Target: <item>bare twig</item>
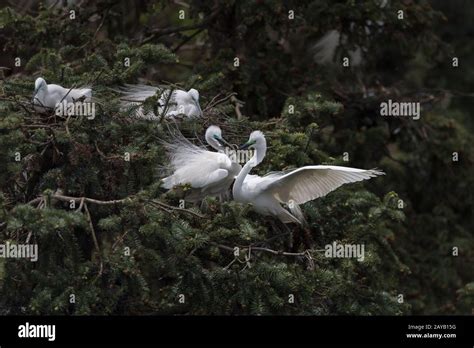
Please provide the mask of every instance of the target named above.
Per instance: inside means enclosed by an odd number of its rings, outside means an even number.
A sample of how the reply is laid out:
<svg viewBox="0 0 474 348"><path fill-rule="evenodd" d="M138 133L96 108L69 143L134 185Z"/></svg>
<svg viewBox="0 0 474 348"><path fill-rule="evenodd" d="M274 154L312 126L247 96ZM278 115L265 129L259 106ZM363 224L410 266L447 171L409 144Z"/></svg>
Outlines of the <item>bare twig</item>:
<svg viewBox="0 0 474 348"><path fill-rule="evenodd" d="M231 101L234 103L235 111L237 116L237 120L241 120L242 118L242 114L240 110L244 103L236 98L235 95L231 97Z"/></svg>
<svg viewBox="0 0 474 348"><path fill-rule="evenodd" d="M92 43L95 38L100 30L103 26L106 18L108 14L109 9L106 9L104 13L103 17L100 23L90 40L86 42L86 43L79 47L79 51L83 49L87 46Z"/></svg>
<svg viewBox="0 0 474 348"><path fill-rule="evenodd" d="M312 252L320 252L326 250L324 249L308 249L302 252L292 252L280 251L267 248L263 247L257 247L250 246L246 247L243 247L239 248L242 252L250 250L253 251L261 251L270 253L275 255L290 256L305 256L305 257ZM210 244L214 245L221 249L230 251L234 252L234 248L229 246L224 245L212 242Z"/></svg>
<svg viewBox="0 0 474 348"><path fill-rule="evenodd" d="M160 124L163 120L168 111L169 107L169 103L175 90L174 85L173 87L172 85L171 90L168 91L168 95L167 96L166 101L159 119Z"/></svg>
<svg viewBox="0 0 474 348"><path fill-rule="evenodd" d="M218 106L217 105L222 103L230 98L238 94L234 92L233 92L223 98L219 99L220 100L214 101L222 94L218 94L207 104L203 110L204 111L212 107Z"/></svg>
<svg viewBox="0 0 474 348"><path fill-rule="evenodd" d="M189 36L188 36L179 44L172 50L173 53L177 52L181 47L191 40L200 33L204 30L204 28L200 28L200 29L196 31L196 32Z"/></svg>
<svg viewBox="0 0 474 348"><path fill-rule="evenodd" d="M98 275L96 279L102 275L103 271L103 263L101 250L99 246L98 241L92 221L90 213L88 209L87 204L84 204L84 210L86 214L91 230L92 237L93 239L94 245L98 254L99 259L100 263L100 267Z"/></svg>
<svg viewBox="0 0 474 348"><path fill-rule="evenodd" d="M154 206L158 205L160 207L158 208L163 208L169 212L174 211L179 211L188 213L197 217L206 219L208 217L199 214L193 211L183 208L176 207L165 204L165 203L154 200L151 200L148 202Z"/></svg>
<svg viewBox="0 0 474 348"><path fill-rule="evenodd" d="M118 243L122 242L127 234L128 234L129 230L126 230L114 243L112 246L112 251L114 251L118 244Z"/></svg>
<svg viewBox="0 0 474 348"><path fill-rule="evenodd" d="M201 29L205 27L218 15L221 10L221 7L217 7L211 14L200 23L188 25L178 27L158 28L150 30L151 35L145 38L141 41L141 45L151 41L156 38L164 35L168 35L184 31L194 30L197 29Z"/></svg>
<svg viewBox="0 0 474 348"><path fill-rule="evenodd" d="M123 199L104 201L99 200L85 197L76 197L54 194L53 194L49 197L62 201L70 202L71 200L77 202L89 203L101 205L112 205L125 203L126 201L131 200L132 196L127 197ZM40 196L27 203L30 204L34 204L42 200L44 196Z"/></svg>

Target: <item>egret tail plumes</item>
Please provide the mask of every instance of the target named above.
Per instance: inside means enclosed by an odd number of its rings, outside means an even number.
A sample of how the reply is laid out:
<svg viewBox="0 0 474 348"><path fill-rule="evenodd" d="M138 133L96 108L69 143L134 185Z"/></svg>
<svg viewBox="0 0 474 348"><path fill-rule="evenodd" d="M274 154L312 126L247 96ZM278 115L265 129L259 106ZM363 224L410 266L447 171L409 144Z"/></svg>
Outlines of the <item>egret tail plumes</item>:
<svg viewBox="0 0 474 348"><path fill-rule="evenodd" d="M188 118L197 118L202 116L202 111L199 102L199 92L195 89L190 89L189 91L177 90L172 91L163 87L158 87L146 85L133 85L127 84L117 90L121 93L120 102L121 108L127 110L132 111L133 115L139 118L153 120L158 120L163 117L173 119L181 115ZM145 100L154 96L160 97L157 102L157 107L153 110L145 110L144 104Z"/></svg>
<svg viewBox="0 0 474 348"><path fill-rule="evenodd" d="M306 223L299 205L323 196L345 184L369 179L376 176L385 174L381 171L376 169L367 170L347 167L319 165L307 166L287 172L272 172L265 176L249 175L251 169L261 163L265 157L267 144L263 132L255 131L250 136L248 141L242 147L255 149L255 155L242 169L236 179L233 189L234 199L239 202L252 204L255 211L264 215L270 215L277 216L283 223L295 222L301 224ZM285 209L282 204L287 205L290 211Z"/></svg>
<svg viewBox="0 0 474 348"><path fill-rule="evenodd" d="M190 201L196 201L201 200L206 196L212 196L225 195L229 189L232 182L241 169L240 165L234 162L225 154L221 152L215 152L209 151L203 147L196 146L179 134L173 137L173 140L164 144L170 160L170 164L173 174L163 179L162 180L162 186L167 189L170 189L177 185L190 185L192 189L185 198ZM206 132L206 142L217 151L223 151L223 141L220 128L215 126L210 126Z"/></svg>
<svg viewBox="0 0 474 348"><path fill-rule="evenodd" d="M177 185L193 182L195 181L193 179L195 175L191 170L193 167L198 166L200 161L204 159L208 151L204 148L196 145L192 143L180 134L174 136L170 142L162 142L168 155L170 168L174 170L174 174L163 179L162 178L163 188L170 189Z"/></svg>

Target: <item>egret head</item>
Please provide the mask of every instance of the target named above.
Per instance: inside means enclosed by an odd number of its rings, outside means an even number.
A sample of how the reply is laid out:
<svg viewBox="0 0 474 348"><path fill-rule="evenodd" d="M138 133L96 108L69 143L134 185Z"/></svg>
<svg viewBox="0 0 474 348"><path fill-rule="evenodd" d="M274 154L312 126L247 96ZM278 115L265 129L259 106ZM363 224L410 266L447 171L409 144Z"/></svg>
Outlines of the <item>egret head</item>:
<svg viewBox="0 0 474 348"><path fill-rule="evenodd" d="M224 151L225 146L227 143L222 137L222 133L221 129L217 126L211 125L206 131L205 136L206 142L210 145L215 149L219 151Z"/></svg>
<svg viewBox="0 0 474 348"><path fill-rule="evenodd" d="M47 86L46 81L42 78L40 77L36 79L35 84L35 89L33 94L32 103L34 104L38 104L42 105L43 103L44 94L45 94L47 90Z"/></svg>
<svg viewBox="0 0 474 348"><path fill-rule="evenodd" d="M193 88L189 90L188 93L193 101L195 103L198 110L199 116L202 116L202 111L199 102L199 92L195 89Z"/></svg>
<svg viewBox="0 0 474 348"><path fill-rule="evenodd" d="M264 158L266 154L266 150L267 146L266 141L264 134L260 131L256 130L258 131L253 131L250 135L248 141L240 146L239 149L246 149L251 148L255 149L256 153L256 161L255 165L256 165L263 161L263 157Z"/></svg>
<svg viewBox="0 0 474 348"><path fill-rule="evenodd" d="M199 102L199 92L195 89L193 88L189 90L188 93L195 102Z"/></svg>
<svg viewBox="0 0 474 348"><path fill-rule="evenodd" d="M46 90L47 86L46 82L43 78L39 77L40 78L37 78L35 82L35 86L34 95L36 95L39 91L44 90Z"/></svg>
<svg viewBox="0 0 474 348"><path fill-rule="evenodd" d="M252 132L247 142L241 145L240 148L241 149L253 148L256 149L260 146L265 145L266 147L266 142L264 134L260 131L257 130Z"/></svg>

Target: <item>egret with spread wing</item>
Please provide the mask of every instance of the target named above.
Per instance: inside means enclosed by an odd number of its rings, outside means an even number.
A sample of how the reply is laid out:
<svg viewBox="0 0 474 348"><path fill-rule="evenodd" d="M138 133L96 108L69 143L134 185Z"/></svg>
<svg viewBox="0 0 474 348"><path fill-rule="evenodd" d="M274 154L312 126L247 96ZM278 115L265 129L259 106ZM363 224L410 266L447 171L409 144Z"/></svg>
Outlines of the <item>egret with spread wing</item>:
<svg viewBox="0 0 474 348"><path fill-rule="evenodd" d="M123 94L120 99L122 108L126 108L133 109L136 117L152 120L159 120L163 112L165 118L174 118L179 115L183 115L188 118L198 118L202 116L202 111L199 102L199 93L195 88L188 91L180 90L176 90L172 91L158 87L143 85L126 85L119 91ZM147 98L157 95L161 95L158 101L157 115L153 111L146 112L143 104Z"/></svg>
<svg viewBox="0 0 474 348"><path fill-rule="evenodd" d="M263 132L255 131L250 134L249 140L240 148L255 148L255 154L245 165L236 178L233 188L233 198L238 202L252 204L255 211L261 214L277 216L282 222L304 224L305 220L299 205L326 195L344 184L365 180L385 173L378 170L368 170L339 166L317 165L303 167L287 172L270 173L263 177L249 174L252 168L262 162L266 154L267 145ZM282 204L288 205L289 211L282 206Z"/></svg>
<svg viewBox="0 0 474 348"><path fill-rule="evenodd" d="M220 128L216 126L211 126L206 130L205 137L208 144L219 152L208 151L203 147L194 145L182 136L177 137L170 143L164 144L170 157L171 166L174 171L172 175L162 179L163 188L170 189L177 185L189 184L192 189L191 193L185 198L189 201L197 201L201 200L206 196L221 196L226 194L230 187L235 177L239 172L241 168L239 164L232 161L224 152L226 142L222 137L222 133Z"/></svg>

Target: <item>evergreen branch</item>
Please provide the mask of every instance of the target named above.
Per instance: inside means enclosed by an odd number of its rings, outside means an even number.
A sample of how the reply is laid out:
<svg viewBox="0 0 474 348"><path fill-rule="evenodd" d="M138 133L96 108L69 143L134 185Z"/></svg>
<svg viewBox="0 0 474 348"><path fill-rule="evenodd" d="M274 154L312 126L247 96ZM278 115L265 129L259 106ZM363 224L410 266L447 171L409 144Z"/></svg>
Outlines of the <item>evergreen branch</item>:
<svg viewBox="0 0 474 348"><path fill-rule="evenodd" d="M8 102L12 102L21 107L27 114L31 115L33 113L30 109L29 111L26 106L30 106L30 103L24 103L18 100L17 96L13 96L15 97L12 99L8 97L1 97L0 100L6 101Z"/></svg>
<svg viewBox="0 0 474 348"><path fill-rule="evenodd" d="M289 231L278 234L271 237L265 240L256 242L251 245L249 245L253 248L255 244L265 245L266 244L271 241L279 238L285 236L291 235L293 232L289 230Z"/></svg>
<svg viewBox="0 0 474 348"><path fill-rule="evenodd" d="M311 127L309 136L308 137L308 138L305 148L304 152L307 153L311 139L313 135L314 131L316 127Z"/></svg>
<svg viewBox="0 0 474 348"><path fill-rule="evenodd" d="M303 256L307 257L311 252L317 252L324 251L324 249L308 249L302 252L290 252L275 250L264 247L255 247L250 246L246 247L238 248L242 251L261 251L270 253L275 255L290 256ZM219 244L214 242L210 242L210 244L214 245L221 249L230 251L234 252L234 247L227 246L222 244Z"/></svg>
<svg viewBox="0 0 474 348"><path fill-rule="evenodd" d="M110 7L114 6L113 5L108 7L105 11L101 21L99 25L95 31L93 35L90 39L90 40L86 42L86 43L79 47L78 51L80 51L92 43L103 26L107 17Z"/></svg>
<svg viewBox="0 0 474 348"><path fill-rule="evenodd" d="M84 203L84 210L86 214L91 230L92 237L93 239L94 245L97 251L100 263L100 267L99 272L97 276L94 281L95 281L102 275L103 271L103 263L101 250L99 246L96 234L93 225L91 216L86 203L85 205Z"/></svg>
<svg viewBox="0 0 474 348"><path fill-rule="evenodd" d="M186 38L171 51L174 53L175 53L184 45L200 33L205 29L203 28L201 28L196 31L196 32L189 36L185 37Z"/></svg>
<svg viewBox="0 0 474 348"><path fill-rule="evenodd" d="M314 270L314 260L312 256L311 252L324 251L324 249L313 249L315 250L307 249L302 252L292 252L280 251L267 248L263 247L257 247L247 246L249 247L238 248L243 252L248 252L248 255L245 255L245 260L241 261L238 256L234 255L234 259L223 269L227 269L233 264L237 261L242 264L245 263L244 268L240 270L243 271L248 268L251 268L251 262L250 264L251 256L253 251L261 251L270 253L276 255L288 256L293 257L305 257L308 262L307 269L310 270ZM212 242L210 244L214 245L221 249L233 252L234 254L235 248L220 244Z"/></svg>
<svg viewBox="0 0 474 348"><path fill-rule="evenodd" d="M184 208L175 207L170 205L165 204L165 203L154 200L150 200L148 203L152 204L151 205L166 211L169 213L173 211L179 211L188 213L200 218L207 219L207 217L205 216Z"/></svg>
<svg viewBox="0 0 474 348"><path fill-rule="evenodd" d="M72 143L77 144L77 143L73 138L70 132L68 124L70 119L71 115L68 115L68 116L64 125L65 125L65 127L66 133L68 137Z"/></svg>
<svg viewBox="0 0 474 348"><path fill-rule="evenodd" d="M220 93L215 96L204 108L203 111L207 111L209 109L214 107L219 104L220 104L238 94L234 92L231 93L223 98L219 99L220 100L214 101L221 95Z"/></svg>
<svg viewBox="0 0 474 348"><path fill-rule="evenodd" d="M53 126L56 125L61 125L58 123L54 123L56 124L48 124L50 125L44 124L24 124L20 126L23 128L41 128L54 129ZM14 129L19 129L17 128L11 128Z"/></svg>
<svg viewBox="0 0 474 348"><path fill-rule="evenodd" d="M114 252L116 248L119 243L123 242L124 239L127 234L128 234L129 230L126 230L113 244L111 248Z"/></svg>
<svg viewBox="0 0 474 348"><path fill-rule="evenodd" d="M178 27L158 28L153 29L150 31L151 35L142 40L139 44L144 44L149 42L154 39L161 36L166 35L174 34L179 32L205 28L219 13L221 11L221 7L218 7L205 19L201 22L196 24L186 25Z"/></svg>
<svg viewBox="0 0 474 348"><path fill-rule="evenodd" d="M81 199L79 207L75 210L78 212L79 212L81 211L84 204L84 199Z"/></svg>
<svg viewBox="0 0 474 348"><path fill-rule="evenodd" d="M101 205L112 205L125 203L127 200L131 200L131 196L122 199L105 201L90 198L86 197L75 197L56 194L54 194L49 197L62 201L64 201L68 202L72 201L84 203L89 203ZM28 202L27 204L34 204L39 202L45 198L41 196L40 196Z"/></svg>
<svg viewBox="0 0 474 348"><path fill-rule="evenodd" d="M98 146L97 141L94 142L95 146L95 147L99 155L103 158L108 160L115 159L120 159L124 157L120 155L112 155L108 156L101 151ZM134 153L130 153L130 158L132 159L136 154Z"/></svg>
<svg viewBox="0 0 474 348"><path fill-rule="evenodd" d="M57 194L52 194L49 198L67 202L73 201L81 203L78 209L84 206L88 203L100 205L109 205L122 204L126 202L127 200L131 200L133 196L131 196L121 199L105 201L95 199L86 197L76 197L68 196ZM176 207L160 202L156 200L147 200L146 203L170 213L174 211L184 212L200 218L207 219L207 217L203 215L197 213L188 209ZM45 197L43 195L28 202L27 204L32 205L43 202Z"/></svg>
<svg viewBox="0 0 474 348"><path fill-rule="evenodd" d="M166 101L159 119L160 124L163 120L168 111L169 107L169 103L172 97L174 90L175 92L175 88L176 87L172 86L168 93Z"/></svg>

